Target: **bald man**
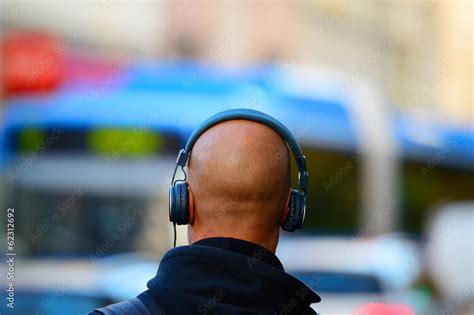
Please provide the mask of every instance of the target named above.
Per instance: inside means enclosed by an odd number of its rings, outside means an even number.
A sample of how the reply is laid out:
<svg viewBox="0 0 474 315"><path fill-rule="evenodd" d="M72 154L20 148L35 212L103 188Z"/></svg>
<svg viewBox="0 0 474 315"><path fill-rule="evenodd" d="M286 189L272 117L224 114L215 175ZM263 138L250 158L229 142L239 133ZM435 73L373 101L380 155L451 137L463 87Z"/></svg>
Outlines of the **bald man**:
<svg viewBox="0 0 474 315"><path fill-rule="evenodd" d="M277 244L280 224L284 220L288 206L290 187L290 163L288 150L284 141L275 131L259 123L240 120L232 120L215 126L204 133L197 141L193 149L188 166L190 199L190 223L188 227L189 242L194 243L204 238L225 236L258 244L271 252L275 252Z"/></svg>
<svg viewBox="0 0 474 315"><path fill-rule="evenodd" d="M281 263L274 253L278 243L280 225L287 218L290 193L290 158L286 143L274 130L260 123L244 120L230 120L213 126L200 136L193 148L188 165L189 213L188 238L191 245L174 248L167 252L161 261L157 276L148 282L148 290L135 298L135 304L139 304L145 314L316 314L309 305L320 301L319 296L303 283L285 272Z"/></svg>

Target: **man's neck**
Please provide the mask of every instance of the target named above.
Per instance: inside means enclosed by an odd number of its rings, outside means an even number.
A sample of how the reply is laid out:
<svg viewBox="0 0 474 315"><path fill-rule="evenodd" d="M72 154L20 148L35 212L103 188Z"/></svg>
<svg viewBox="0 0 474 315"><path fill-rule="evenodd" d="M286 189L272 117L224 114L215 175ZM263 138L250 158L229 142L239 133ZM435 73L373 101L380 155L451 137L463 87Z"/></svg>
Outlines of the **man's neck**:
<svg viewBox="0 0 474 315"><path fill-rule="evenodd" d="M265 236L263 235L258 235L258 233L243 233L237 230L233 231L223 231L216 229L206 229L204 234L202 230L198 230L194 227L188 227L188 240L190 244L197 242L203 239L218 237L233 238L242 240L259 245L260 246L273 253L275 253L278 242L279 234L279 230L273 233L271 233Z"/></svg>

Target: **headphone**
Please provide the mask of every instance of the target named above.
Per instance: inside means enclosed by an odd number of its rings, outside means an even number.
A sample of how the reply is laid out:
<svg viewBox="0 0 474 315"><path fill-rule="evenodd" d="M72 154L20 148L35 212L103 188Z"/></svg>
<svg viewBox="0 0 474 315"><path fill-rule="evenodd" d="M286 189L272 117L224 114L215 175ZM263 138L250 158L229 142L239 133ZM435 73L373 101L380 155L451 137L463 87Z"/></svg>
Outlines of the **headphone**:
<svg viewBox="0 0 474 315"><path fill-rule="evenodd" d="M272 117L259 111L248 109L231 109L215 114L203 122L191 135L186 144L185 148L180 150L178 156L171 181L171 186L169 190L169 219L173 223L175 236L174 245L176 244L176 224L181 225L185 225L189 223L188 198L189 194L188 185L184 168L188 162L191 151L198 138L209 129L214 126L221 123L232 120L246 120L260 123L272 129L282 137L293 153L295 157L299 174L298 179L299 189L291 189L288 213L287 217L281 226L285 231L292 232L303 227L306 211L308 179L308 175L305 158L293 134L281 123ZM176 172L180 166L185 177L183 180L175 180Z"/></svg>

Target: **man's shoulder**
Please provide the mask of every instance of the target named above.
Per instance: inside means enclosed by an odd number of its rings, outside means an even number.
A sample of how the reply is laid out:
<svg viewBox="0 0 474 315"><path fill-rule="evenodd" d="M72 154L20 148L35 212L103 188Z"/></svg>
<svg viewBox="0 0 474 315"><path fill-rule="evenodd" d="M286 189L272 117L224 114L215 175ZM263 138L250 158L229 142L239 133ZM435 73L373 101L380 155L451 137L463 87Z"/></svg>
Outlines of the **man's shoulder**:
<svg viewBox="0 0 474 315"><path fill-rule="evenodd" d="M120 314L135 315L144 315L155 314L154 312L152 313L144 303L138 298L134 298L132 299L123 301L113 304L100 308L99 308L88 314L96 315L98 314L109 315L116 315Z"/></svg>
<svg viewBox="0 0 474 315"><path fill-rule="evenodd" d="M93 310L89 315L119 315L123 314L132 315L165 315L164 311L161 309L150 295L148 291L145 291L137 297L132 299L126 300Z"/></svg>

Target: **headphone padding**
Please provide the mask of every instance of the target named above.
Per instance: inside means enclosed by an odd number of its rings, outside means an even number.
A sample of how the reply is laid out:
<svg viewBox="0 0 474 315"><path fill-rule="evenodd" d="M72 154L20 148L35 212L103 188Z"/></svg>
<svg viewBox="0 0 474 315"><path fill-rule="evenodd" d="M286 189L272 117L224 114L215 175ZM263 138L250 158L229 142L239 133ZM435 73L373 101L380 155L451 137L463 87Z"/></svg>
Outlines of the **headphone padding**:
<svg viewBox="0 0 474 315"><path fill-rule="evenodd" d="M175 183L175 185L171 188L170 193L170 221L171 221L179 225L184 225L189 223L188 206L188 183Z"/></svg>
<svg viewBox="0 0 474 315"><path fill-rule="evenodd" d="M302 228L304 222L305 212L305 199L304 195L300 191L291 189L291 192L288 213L286 220L283 222L282 226L283 230L290 232L294 232L298 229Z"/></svg>

